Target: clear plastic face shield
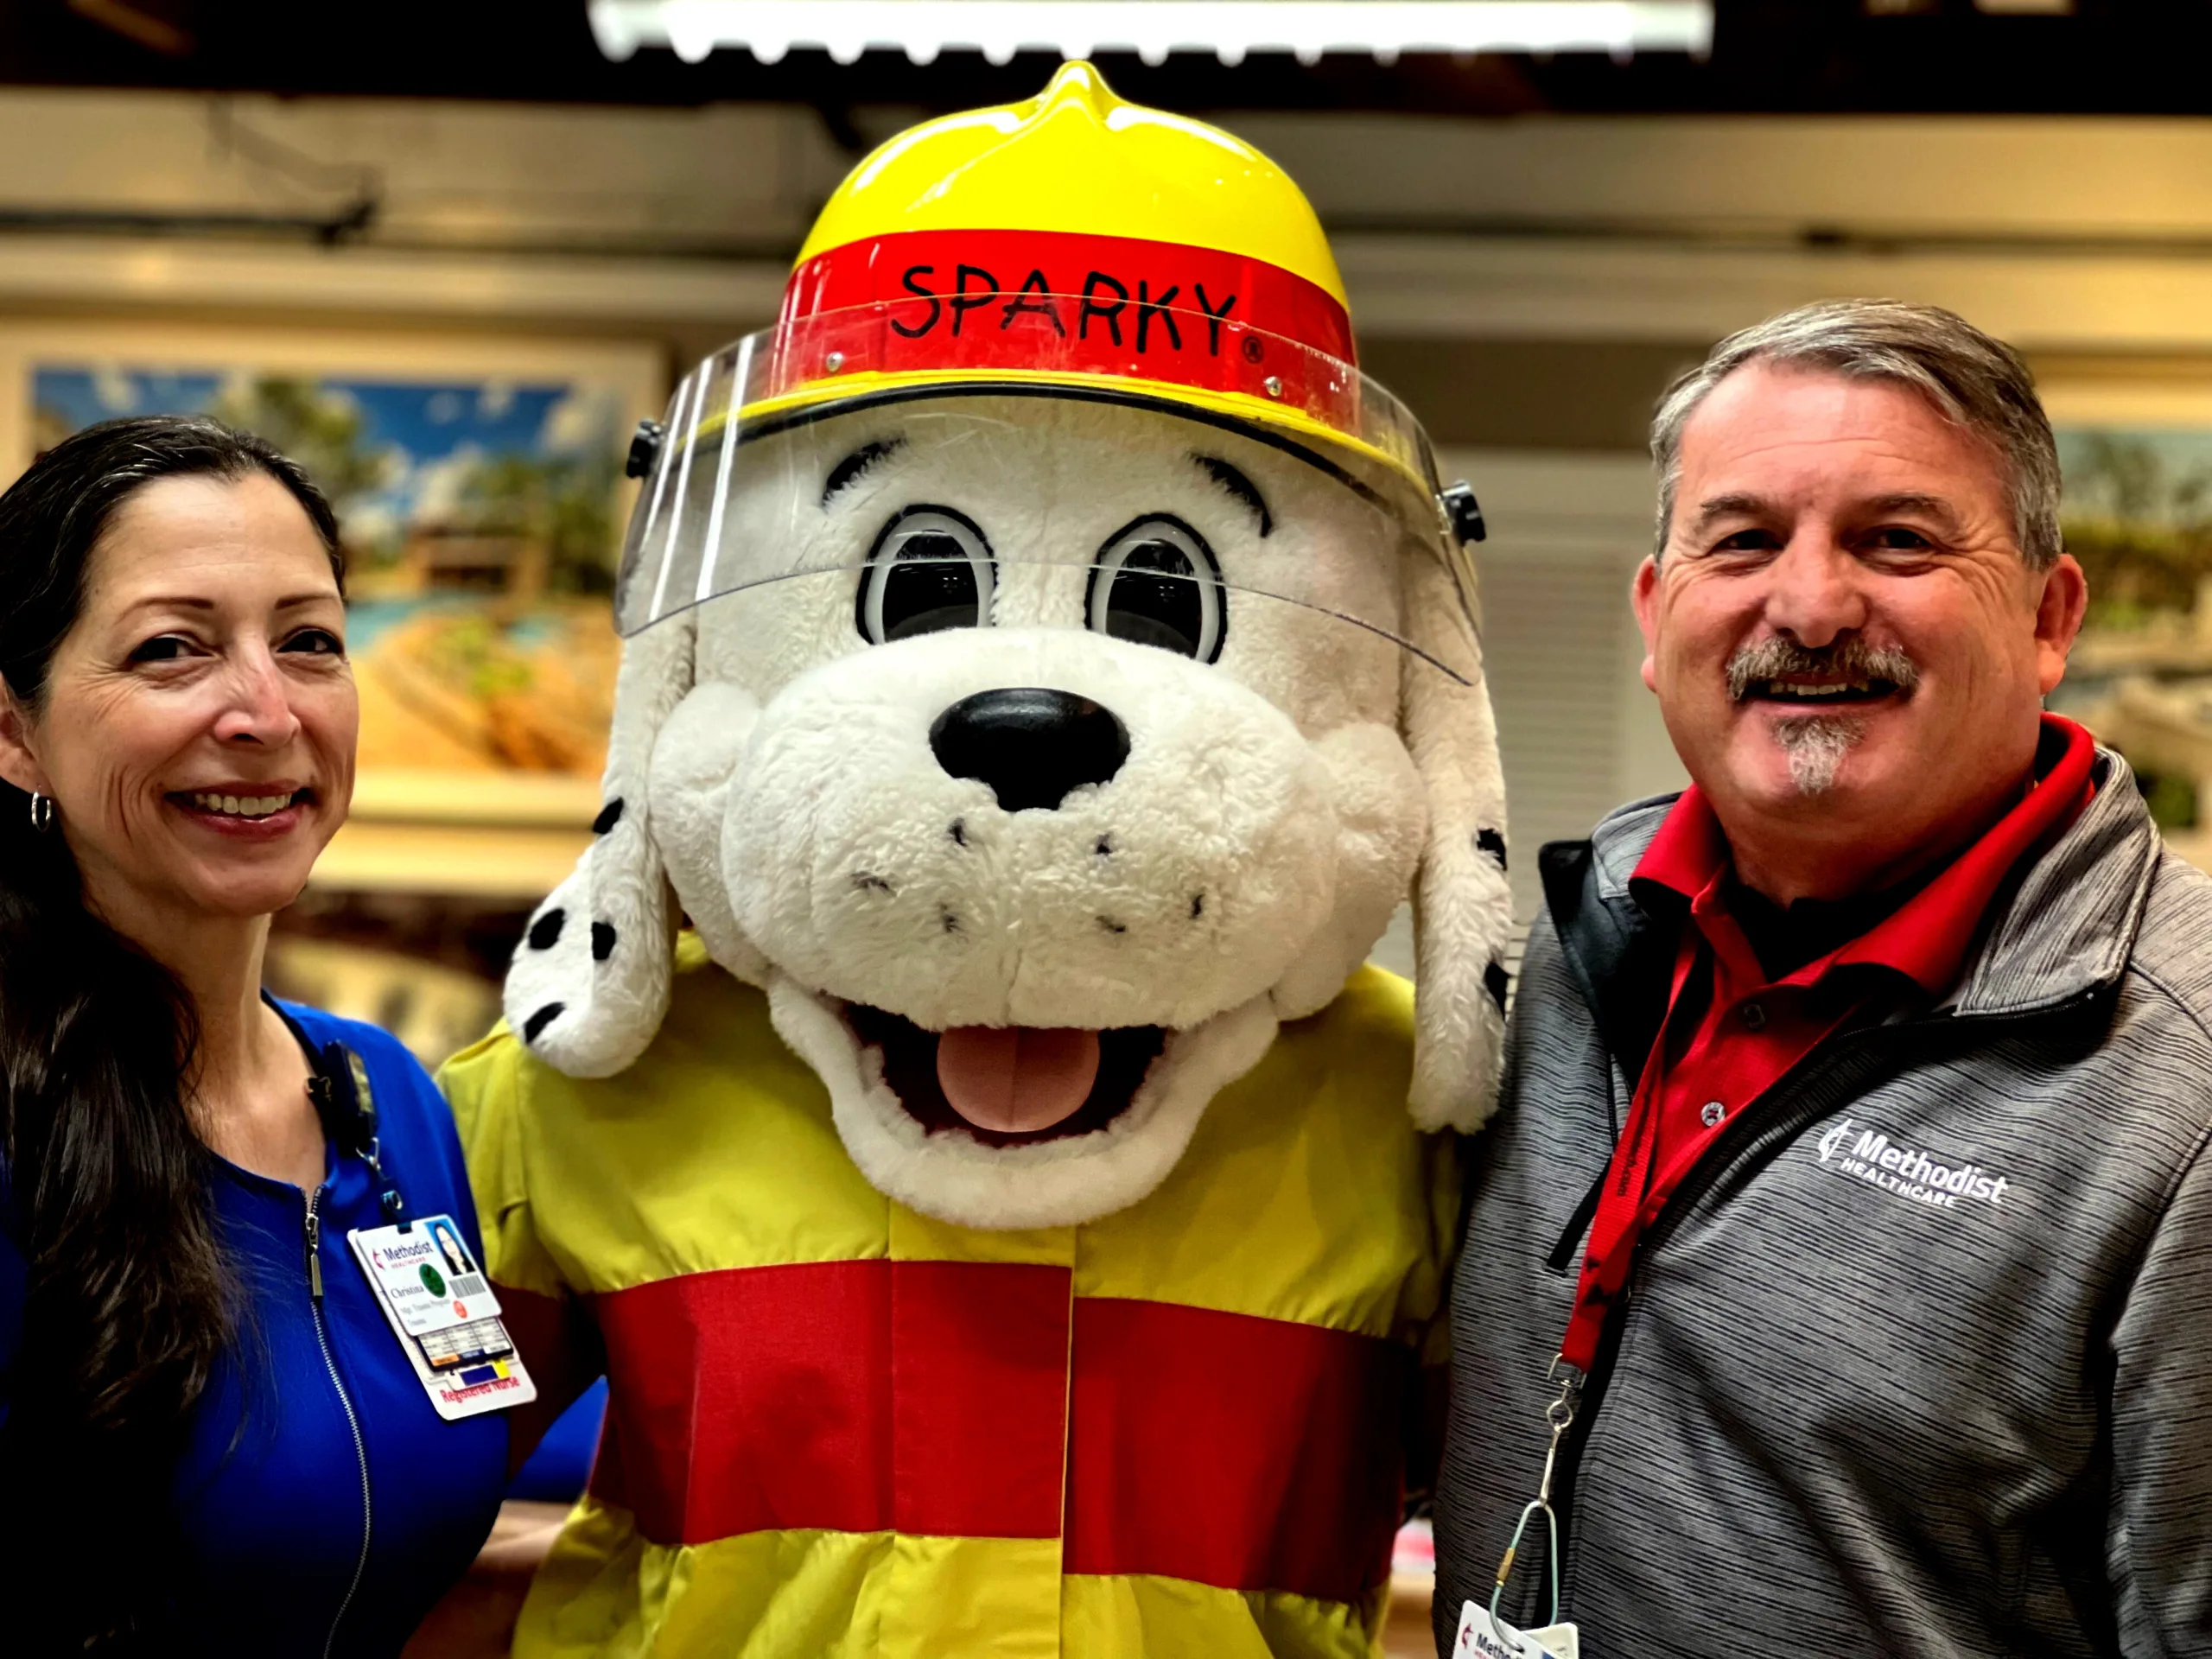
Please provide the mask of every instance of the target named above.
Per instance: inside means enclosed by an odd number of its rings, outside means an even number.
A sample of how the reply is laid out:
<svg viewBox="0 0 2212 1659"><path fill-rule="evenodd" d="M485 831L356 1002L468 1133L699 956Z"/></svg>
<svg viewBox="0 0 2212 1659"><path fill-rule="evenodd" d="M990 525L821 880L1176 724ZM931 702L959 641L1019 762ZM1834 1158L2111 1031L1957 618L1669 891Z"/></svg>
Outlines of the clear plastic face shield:
<svg viewBox="0 0 2212 1659"><path fill-rule="evenodd" d="M1462 684L1474 680L1472 569L1440 505L1427 438L1397 399L1349 366L1270 336L1262 349L1280 376L1288 419L1248 419L1227 395L1179 392L1042 368L929 378L863 374L824 384L823 365L868 359L863 334L896 321L882 308L866 307L742 339L702 363L678 386L632 515L617 592L617 625L626 637L685 612L750 594L762 628L785 629L803 614L870 645L962 626L1073 626L1211 663L1231 652L1314 652L1319 637L1402 651Z"/></svg>

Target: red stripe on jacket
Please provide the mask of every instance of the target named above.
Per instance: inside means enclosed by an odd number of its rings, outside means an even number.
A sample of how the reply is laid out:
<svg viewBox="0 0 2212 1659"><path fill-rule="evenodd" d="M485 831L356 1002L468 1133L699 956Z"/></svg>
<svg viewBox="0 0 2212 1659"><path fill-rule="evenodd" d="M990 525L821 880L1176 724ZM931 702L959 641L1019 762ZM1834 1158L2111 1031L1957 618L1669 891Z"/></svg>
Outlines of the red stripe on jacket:
<svg viewBox="0 0 2212 1659"><path fill-rule="evenodd" d="M1054 1267L874 1260L696 1273L602 1296L594 1305L609 1357L613 1407L593 1491L632 1510L645 1538L686 1545L757 1530L809 1529L980 1537L1052 1537L1065 1533L1064 1567L1073 1573L1157 1573L1237 1590L1276 1590L1349 1601L1386 1577L1402 1484L1402 1414L1414 1357L1398 1344L1324 1328L1162 1303L1071 1297L1070 1273Z"/></svg>
<svg viewBox="0 0 2212 1659"><path fill-rule="evenodd" d="M1386 1577L1402 1502L1402 1413L1413 1369L1410 1353L1386 1342L1309 1325L1162 1303L1087 1298L1077 1301L1065 1570L1083 1573L1155 1573L1242 1590L1277 1589L1348 1601Z"/></svg>

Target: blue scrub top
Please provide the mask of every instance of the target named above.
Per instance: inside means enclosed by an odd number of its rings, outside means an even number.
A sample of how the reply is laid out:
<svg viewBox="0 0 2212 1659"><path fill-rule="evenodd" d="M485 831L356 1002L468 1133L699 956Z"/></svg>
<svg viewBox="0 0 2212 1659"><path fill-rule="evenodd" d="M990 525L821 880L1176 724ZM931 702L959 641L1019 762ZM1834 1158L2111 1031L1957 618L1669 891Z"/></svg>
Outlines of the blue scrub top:
<svg viewBox="0 0 2212 1659"><path fill-rule="evenodd" d="M332 1147L326 1184L314 1194L220 1161L212 1196L219 1228L244 1296L240 1335L199 1403L173 1487L196 1599L188 1611L194 1637L217 1649L281 1659L391 1659L432 1605L467 1569L494 1522L505 1482L508 1434L503 1413L448 1423L438 1417L347 1243L348 1230L383 1226L376 1185L364 1160ZM363 1061L373 1097L384 1165L414 1219L449 1215L478 1262L482 1249L455 1130L448 1108L418 1062L385 1032L301 1007L279 1004L315 1048L338 1041ZM0 1231L0 1368L11 1360L22 1325L23 1264L16 1246ZM308 1249L310 1206L316 1218L322 1298L313 1297Z"/></svg>

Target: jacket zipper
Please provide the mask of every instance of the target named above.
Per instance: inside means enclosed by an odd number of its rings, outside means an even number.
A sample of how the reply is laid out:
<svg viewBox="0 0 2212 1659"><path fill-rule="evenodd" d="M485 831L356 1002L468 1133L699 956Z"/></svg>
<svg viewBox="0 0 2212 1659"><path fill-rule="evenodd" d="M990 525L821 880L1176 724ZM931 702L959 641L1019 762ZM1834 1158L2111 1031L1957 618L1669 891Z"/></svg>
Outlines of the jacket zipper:
<svg viewBox="0 0 2212 1659"><path fill-rule="evenodd" d="M305 1243L313 1319L323 1362L351 1430L360 1476L363 1521L360 1547L353 1577L331 1624L324 1649L324 1659L330 1659L339 1631L363 1580L369 1554L372 1521L369 1464L359 1419L336 1366L328 1338L323 1304L324 1289L320 1259L321 1226L319 1205L323 1189L319 1187L306 1196Z"/></svg>
<svg viewBox="0 0 2212 1659"><path fill-rule="evenodd" d="M1694 1165L1640 1241L1618 1313L1608 1324L1581 1391L1576 1416L1560 1446L1554 1484L1560 1527L1563 1605L1569 1588L1563 1558L1569 1553L1577 1478L1596 1414L1602 1405L1628 1320L1635 1314L1645 1262L1726 1174L1770 1148L1777 1153L1849 1099L1863 1080L1853 1061L1878 1055L1886 1037L1901 1050L1914 1038L1972 1024L1979 1031L2041 1023L2073 1012L2095 999L2094 990L2028 1014L1926 1017L1899 1027L1878 1027L1844 1037L1824 1055L1810 1055L1729 1122L1706 1155ZM1762 1124L1758 1108L1793 1084L1811 1090L1786 1116Z"/></svg>

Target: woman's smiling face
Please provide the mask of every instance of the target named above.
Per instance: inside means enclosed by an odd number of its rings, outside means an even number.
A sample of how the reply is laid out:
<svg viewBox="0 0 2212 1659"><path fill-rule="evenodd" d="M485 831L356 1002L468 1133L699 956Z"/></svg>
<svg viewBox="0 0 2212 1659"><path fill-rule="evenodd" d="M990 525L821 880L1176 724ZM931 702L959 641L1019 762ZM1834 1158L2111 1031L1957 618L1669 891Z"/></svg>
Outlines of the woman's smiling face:
<svg viewBox="0 0 2212 1659"><path fill-rule="evenodd" d="M178 475L144 485L118 508L90 556L81 612L54 657L35 709L8 708L0 719L0 774L53 800L90 902L103 913L252 916L280 910L300 893L320 852L346 818L353 785L359 701L344 648L345 607L321 537L296 499L275 479L256 470L242 479Z"/></svg>

